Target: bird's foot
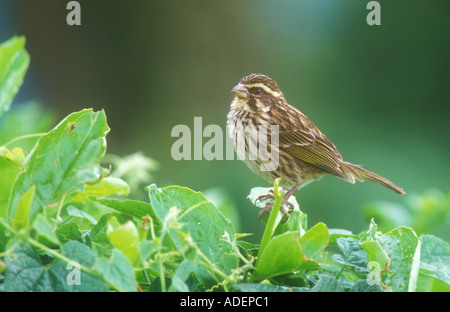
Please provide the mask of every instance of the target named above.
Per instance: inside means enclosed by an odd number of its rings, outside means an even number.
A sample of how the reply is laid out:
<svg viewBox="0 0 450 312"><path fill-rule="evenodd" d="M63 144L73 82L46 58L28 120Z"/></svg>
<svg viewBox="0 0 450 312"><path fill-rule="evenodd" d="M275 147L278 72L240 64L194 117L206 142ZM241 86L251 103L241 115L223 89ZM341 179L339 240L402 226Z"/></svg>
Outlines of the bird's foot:
<svg viewBox="0 0 450 312"><path fill-rule="evenodd" d="M290 213L294 210L294 205L288 201L289 197L285 196L284 197L280 206L280 210L283 215L283 218L282 223L285 223L289 218ZM274 202L267 202L262 212L260 213L259 217L259 221L270 212L273 206ZM275 199L274 195L272 190L269 194L260 196L255 200L257 201L265 199ZM288 206L288 210L286 211L283 206Z"/></svg>

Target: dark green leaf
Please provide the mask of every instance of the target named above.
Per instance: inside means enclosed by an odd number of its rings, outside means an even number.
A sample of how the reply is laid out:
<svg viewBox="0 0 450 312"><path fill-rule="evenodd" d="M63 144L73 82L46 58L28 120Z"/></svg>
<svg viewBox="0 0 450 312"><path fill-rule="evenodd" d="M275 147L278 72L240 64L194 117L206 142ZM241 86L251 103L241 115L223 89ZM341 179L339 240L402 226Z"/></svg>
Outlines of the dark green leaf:
<svg viewBox="0 0 450 312"><path fill-rule="evenodd" d="M45 268L37 252L32 247L21 242L18 242L13 249L5 258L6 267L5 278L5 291L10 292L40 292L38 291L47 292L53 290L48 272Z"/></svg>
<svg viewBox="0 0 450 312"><path fill-rule="evenodd" d="M74 262L68 263L58 259L55 259L51 266L49 271L54 291L87 292L100 292L107 291L104 281L98 275L91 275L79 269L79 264L90 269L94 268L96 257L95 253L88 246L76 241L72 241L63 245L61 249L61 254L66 257L72 260Z"/></svg>
<svg viewBox="0 0 450 312"><path fill-rule="evenodd" d="M376 284L369 285L366 280L358 280L352 287L350 291L353 292L384 292L380 285L376 285Z"/></svg>
<svg viewBox="0 0 450 312"><path fill-rule="evenodd" d="M232 287L234 291L245 292L306 292L310 291L310 289L305 287L289 287L272 285L260 284L249 284L251 283L245 284L236 284Z"/></svg>
<svg viewBox="0 0 450 312"><path fill-rule="evenodd" d="M343 290L339 285L334 277L326 275L321 275L318 281L311 290L313 292L342 292Z"/></svg>
<svg viewBox="0 0 450 312"><path fill-rule="evenodd" d="M357 272L364 274L368 274L369 272L367 268L368 261L367 260L367 255L364 249L360 245L358 240L354 238L350 237L341 237L336 240L338 246L342 252L343 256L336 254L331 258L335 261L348 266L352 268Z"/></svg>

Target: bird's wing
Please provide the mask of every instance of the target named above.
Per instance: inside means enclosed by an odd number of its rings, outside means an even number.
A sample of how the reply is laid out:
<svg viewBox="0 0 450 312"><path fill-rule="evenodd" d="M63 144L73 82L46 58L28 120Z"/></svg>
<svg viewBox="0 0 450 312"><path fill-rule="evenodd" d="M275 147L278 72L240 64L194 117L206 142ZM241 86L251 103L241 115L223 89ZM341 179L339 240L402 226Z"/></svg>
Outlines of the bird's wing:
<svg viewBox="0 0 450 312"><path fill-rule="evenodd" d="M281 149L298 159L305 162L320 168L339 177L345 177L345 174L341 168L342 157L332 142L321 133L314 132L315 129L306 129L302 130L288 130L280 131L279 134L280 149Z"/></svg>

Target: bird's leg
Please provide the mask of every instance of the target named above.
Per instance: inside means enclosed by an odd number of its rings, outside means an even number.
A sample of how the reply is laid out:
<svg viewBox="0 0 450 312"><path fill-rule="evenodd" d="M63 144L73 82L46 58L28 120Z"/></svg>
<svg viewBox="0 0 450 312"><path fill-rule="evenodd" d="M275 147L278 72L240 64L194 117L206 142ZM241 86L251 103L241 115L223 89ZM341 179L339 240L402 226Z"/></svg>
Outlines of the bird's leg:
<svg viewBox="0 0 450 312"><path fill-rule="evenodd" d="M287 221L289 218L289 214L293 211L294 207L293 204L288 201L289 199L296 190L300 187L302 183L299 183L286 192L283 198L282 202L280 206L280 210L283 215L283 223ZM262 212L260 213L259 218L260 222L265 215L269 213L272 208L274 203L272 202L268 202L265 206ZM269 190L271 194L263 195L259 197L258 197L256 201L263 199L271 198L274 199L273 190ZM286 204L289 208L287 212L284 208L284 207Z"/></svg>
<svg viewBox="0 0 450 312"><path fill-rule="evenodd" d="M273 189L270 189L269 192L269 194L258 196L260 197L256 198L255 203L256 205L256 202L267 199L271 199L273 200L275 199L274 194L274 193Z"/></svg>

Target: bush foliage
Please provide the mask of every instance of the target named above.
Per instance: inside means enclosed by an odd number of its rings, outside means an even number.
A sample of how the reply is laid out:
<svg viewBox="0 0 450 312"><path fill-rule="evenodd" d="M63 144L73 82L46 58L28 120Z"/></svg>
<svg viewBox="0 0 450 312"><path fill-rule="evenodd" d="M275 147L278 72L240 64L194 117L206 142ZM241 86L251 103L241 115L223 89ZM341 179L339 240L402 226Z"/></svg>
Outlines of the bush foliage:
<svg viewBox="0 0 450 312"><path fill-rule="evenodd" d="M0 290L5 291L275 291L286 292L327 291L376 292L395 291L450 291L450 249L448 243L437 237L425 233L432 225L442 221L450 209L450 196L436 192L428 192L416 198L420 218L411 212L396 208L400 213L392 217L389 203L376 203L367 207L366 212L374 216L391 229L380 232L373 218L366 230L358 234L342 229L330 229L322 222L309 227L306 214L301 211L292 196L294 210L286 223L280 223L279 207L283 194L276 179L273 189L275 202L260 245L248 242L245 234L236 233L233 223L203 194L181 186L158 187L154 183L146 187L145 200L130 199L141 179L146 180L157 166L155 162L141 154L122 157L108 155L110 167L105 166L106 136L109 131L105 112L86 109L70 114L49 131L51 118L37 109L35 104L22 105L20 114L8 109L23 80L29 61L24 38L15 37L0 45L0 176ZM253 203L259 195L266 194L270 188L254 188L248 197ZM431 202L431 214L419 209L424 201ZM396 226L396 216L404 217L408 226ZM29 132L21 133L22 126Z"/></svg>

